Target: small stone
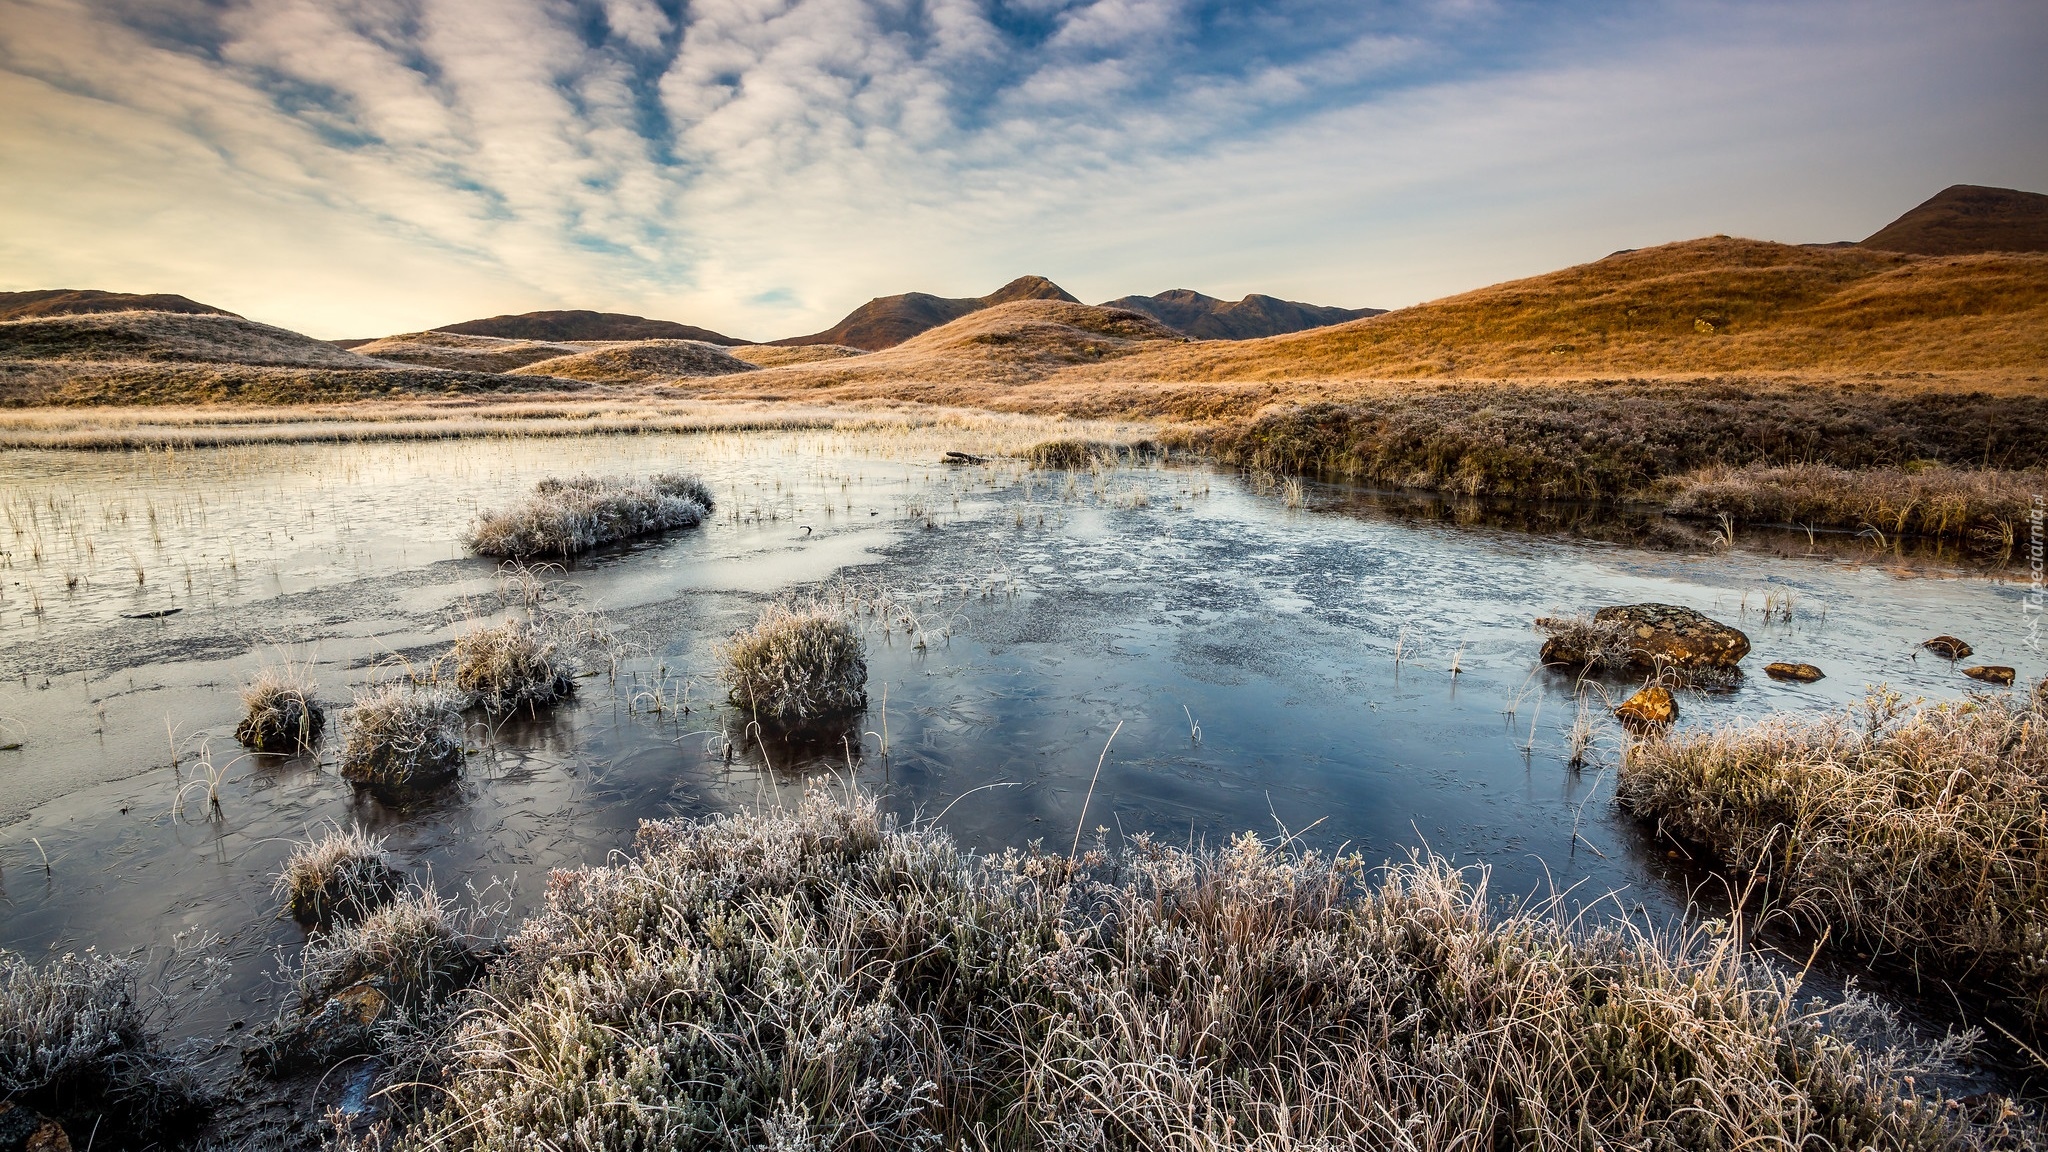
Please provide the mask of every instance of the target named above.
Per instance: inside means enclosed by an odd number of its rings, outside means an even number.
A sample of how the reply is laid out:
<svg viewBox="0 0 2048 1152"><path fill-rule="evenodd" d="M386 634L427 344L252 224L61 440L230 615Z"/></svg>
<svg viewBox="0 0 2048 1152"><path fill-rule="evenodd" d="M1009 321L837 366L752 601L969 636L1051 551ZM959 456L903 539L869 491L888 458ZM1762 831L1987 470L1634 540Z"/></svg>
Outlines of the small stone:
<svg viewBox="0 0 2048 1152"><path fill-rule="evenodd" d="M1953 636L1941 635L1923 642L1922 647L1946 659L1953 661L1970 656L1974 650L1969 644Z"/></svg>
<svg viewBox="0 0 2048 1152"><path fill-rule="evenodd" d="M1772 662L1765 667L1766 674L1775 679L1810 683L1824 678L1824 673L1817 666L1807 663Z"/></svg>
<svg viewBox="0 0 2048 1152"><path fill-rule="evenodd" d="M1622 704L1614 709L1615 716L1629 726L1641 729L1660 729L1672 723L1678 714L1675 701L1668 689L1653 685L1641 689Z"/></svg>
<svg viewBox="0 0 2048 1152"><path fill-rule="evenodd" d="M2014 668L2006 666L1976 666L1963 669L1964 675L1985 682L2008 686L2014 683L2016 673Z"/></svg>

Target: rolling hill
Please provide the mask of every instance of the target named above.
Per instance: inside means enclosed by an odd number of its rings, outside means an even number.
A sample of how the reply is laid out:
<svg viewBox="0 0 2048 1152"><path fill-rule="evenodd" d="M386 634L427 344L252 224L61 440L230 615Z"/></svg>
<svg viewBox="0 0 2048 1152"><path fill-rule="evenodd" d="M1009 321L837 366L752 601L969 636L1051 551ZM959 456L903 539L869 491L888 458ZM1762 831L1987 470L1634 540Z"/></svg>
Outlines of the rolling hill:
<svg viewBox="0 0 2048 1152"><path fill-rule="evenodd" d="M1242 340L1285 334L1383 314L1384 309L1351 309L1311 305L1253 293L1236 302L1220 300L1189 289L1174 289L1151 296L1129 296L1106 302L1103 307L1122 308L1146 313L1175 330L1196 339Z"/></svg>
<svg viewBox="0 0 2048 1152"><path fill-rule="evenodd" d="M1956 184L1940 192L1860 243L1862 247L1893 252L1937 256L2003 252L2048 252L2048 195L2008 189Z"/></svg>
<svg viewBox="0 0 2048 1152"><path fill-rule="evenodd" d="M135 294L75 289L51 289L30 291L0 292L0 320L28 319L54 316L137 311L231 316L236 314L175 294Z"/></svg>
<svg viewBox="0 0 2048 1152"><path fill-rule="evenodd" d="M766 369L745 377L729 377L717 383L735 394L761 397L823 388L846 397L890 397L936 402L979 402L973 399L1045 379L1075 366L1107 363L1161 345L1183 343L1186 339L1143 313L1050 300L1019 300L978 310L886 350Z"/></svg>
<svg viewBox="0 0 2048 1152"><path fill-rule="evenodd" d="M715 376L758 371L758 367L705 342L682 340L641 340L611 344L538 361L511 370L511 376L541 376L608 384L629 384L682 378Z"/></svg>
<svg viewBox="0 0 2048 1152"><path fill-rule="evenodd" d="M834 327L819 333L767 342L779 346L840 345L871 351L886 349L972 313L1001 304L1027 300L1043 300L1079 304L1078 300L1044 277L1028 275L1016 279L986 296L971 298L944 298L918 292L876 298L857 308Z"/></svg>
<svg viewBox="0 0 2048 1152"><path fill-rule="evenodd" d="M1185 382L1574 376L1646 373L1995 370L2038 374L2048 362L2048 255L2020 253L1927 258L1854 247L1799 246L1716 236L1623 253L1560 271L1506 283L1336 326L1246 342L1211 341L1148 351L1110 366L1075 370L1078 378Z"/></svg>
<svg viewBox="0 0 2048 1152"><path fill-rule="evenodd" d="M579 353L587 349L569 343L470 335L438 331L425 331L351 343L348 350L362 356L421 366L483 372L504 372L543 360Z"/></svg>
<svg viewBox="0 0 2048 1152"><path fill-rule="evenodd" d="M272 404L361 399L394 395L563 390L577 386L558 380L531 381L494 374L411 366L361 355L292 331L217 312L121 311L0 320L0 406L250 402Z"/></svg>
<svg viewBox="0 0 2048 1152"><path fill-rule="evenodd" d="M441 326L433 331L466 335L555 342L660 339L692 340L721 345L738 345L751 343L706 329L670 321L651 319L632 315L579 310L566 310L504 315Z"/></svg>

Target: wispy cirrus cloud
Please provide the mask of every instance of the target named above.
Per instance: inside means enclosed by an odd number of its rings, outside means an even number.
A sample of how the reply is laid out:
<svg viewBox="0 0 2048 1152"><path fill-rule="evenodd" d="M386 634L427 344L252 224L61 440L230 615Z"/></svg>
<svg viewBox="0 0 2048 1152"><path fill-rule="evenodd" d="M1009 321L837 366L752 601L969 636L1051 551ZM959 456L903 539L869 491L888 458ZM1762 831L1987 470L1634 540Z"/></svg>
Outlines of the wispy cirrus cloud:
<svg viewBox="0 0 2048 1152"><path fill-rule="evenodd" d="M176 291L325 335L366 335L510 309L576 305L648 312L763 337L819 328L868 295L912 288L979 293L1024 270L1052 275L1088 299L1183 285L1221 292L1271 291L1333 303L1399 304L1635 244L1722 230L1821 240L1859 235L1950 181L2048 185L2037 122L2048 92L2033 63L2048 49L2048 18L2035 4L1986 0L1940 11L1909 3L1744 4L1248 3L1217 0L5 0L0 3L0 284Z"/></svg>

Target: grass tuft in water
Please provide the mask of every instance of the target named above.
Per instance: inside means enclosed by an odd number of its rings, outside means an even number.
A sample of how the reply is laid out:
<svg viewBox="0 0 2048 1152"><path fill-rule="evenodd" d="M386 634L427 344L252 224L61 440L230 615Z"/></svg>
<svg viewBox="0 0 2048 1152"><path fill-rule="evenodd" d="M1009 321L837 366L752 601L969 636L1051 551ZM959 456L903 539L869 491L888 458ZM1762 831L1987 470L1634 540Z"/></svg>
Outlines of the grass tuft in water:
<svg viewBox="0 0 2048 1152"><path fill-rule="evenodd" d="M55 957L38 964L12 952L0 951L0 1097L18 1107L61 1119L78 1140L103 1123L102 1142L140 1135L156 1137L197 1115L205 1101L187 1063L161 1045L158 1023L138 985L139 962L91 951Z"/></svg>
<svg viewBox="0 0 2048 1152"><path fill-rule="evenodd" d="M463 756L461 715L456 702L444 692L393 683L359 690L346 716L346 736L339 762L340 774L352 783L396 792L442 783L459 772Z"/></svg>
<svg viewBox="0 0 2048 1152"><path fill-rule="evenodd" d="M730 701L761 721L785 727L800 726L865 708L867 671L863 642L843 610L814 601L794 604L770 603L752 626L739 631L720 647L718 654Z"/></svg>
<svg viewBox="0 0 2048 1152"><path fill-rule="evenodd" d="M465 701L481 705L492 712L505 712L527 705L551 702L573 693L575 665L542 630L536 619L507 621L473 630L459 637L447 657L454 689Z"/></svg>
<svg viewBox="0 0 2048 1152"><path fill-rule="evenodd" d="M698 526L715 506L709 488L693 476L658 474L645 480L586 476L541 480L527 500L510 509L484 514L473 525L466 542L474 552L497 557L570 556L604 545L664 530Z"/></svg>
<svg viewBox="0 0 2048 1152"><path fill-rule="evenodd" d="M1634 660L1634 638L1631 629L1623 623L1597 620L1589 612L1566 614L1535 619L1534 626L1546 639L1541 651L1541 659L1544 664L1570 665L1584 672L1603 673L1619 673L1629 671Z"/></svg>
<svg viewBox="0 0 2048 1152"><path fill-rule="evenodd" d="M411 888L357 922L339 925L308 940L294 978L301 1008L309 1010L352 988L373 988L387 1003L413 1010L429 1009L474 980L483 963L484 943L473 931L470 918L425 886Z"/></svg>
<svg viewBox="0 0 2048 1152"><path fill-rule="evenodd" d="M357 826L344 829L337 827L295 848L274 882L273 890L296 920L310 924L324 924L333 918L361 919L387 900L397 889L404 878L382 840Z"/></svg>
<svg viewBox="0 0 2048 1152"><path fill-rule="evenodd" d="M235 737L246 747L266 753L294 753L312 748L325 726L325 712L312 696L317 687L309 666L286 664L263 667L241 691L246 715L236 728Z"/></svg>
<svg viewBox="0 0 2048 1152"><path fill-rule="evenodd" d="M1783 907L1813 928L1829 927L1872 950L1960 975L2011 999L2037 1033L2048 1025L2048 680L2029 693L1986 695L1909 709L1893 691L1874 690L1859 710L1819 718L1787 716L1630 746L1616 797L1626 809L1686 841L1703 846L1729 871L1761 879Z"/></svg>
<svg viewBox="0 0 2048 1152"><path fill-rule="evenodd" d="M1831 1008L1797 998L1794 982L1744 964L1737 933L1658 941L1626 927L1576 930L1537 910L1499 911L1482 873L1419 857L1370 877L1357 858L1287 852L1245 835L1220 850L1188 851L1137 836L1118 853L963 855L941 830L893 825L868 798L809 795L800 808L643 825L635 859L553 876L545 907L515 935L489 980L433 1041L440 1091L395 1139L406 1150L533 1146L856 1149L1306 1149L1637 1148L1667 1152L1764 1147L1966 1149L2020 1144L2001 1101L1966 1111L1915 1090L1916 1066L1858 1002Z"/></svg>

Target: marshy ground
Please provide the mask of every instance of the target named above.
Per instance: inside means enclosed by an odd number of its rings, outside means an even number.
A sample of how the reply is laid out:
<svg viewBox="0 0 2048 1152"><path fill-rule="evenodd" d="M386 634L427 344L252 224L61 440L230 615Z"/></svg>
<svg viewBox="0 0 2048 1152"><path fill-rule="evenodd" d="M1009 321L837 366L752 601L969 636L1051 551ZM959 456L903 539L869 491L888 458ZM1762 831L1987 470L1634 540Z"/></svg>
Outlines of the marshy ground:
<svg viewBox="0 0 2048 1152"><path fill-rule="evenodd" d="M271 892L295 841L356 823L383 837L400 869L455 901L482 889L507 930L539 905L549 868L598 864L630 845L638 821L792 805L826 771L850 777L898 816L926 815L974 851L1138 833L1217 846L1243 830L1380 862L1423 848L1491 868L1496 895L1565 894L1564 911L1661 927L1727 901L1713 874L1612 804L1623 738L1595 696L1591 747L1573 768L1581 696L1570 676L1537 671L1533 617L1608 603L1687 604L1750 633L1750 674L1732 692L1680 692L1681 731L1781 711L1822 716L1861 701L1866 683L1945 701L1978 686L1916 645L1938 631L1963 636L2029 685L2048 669L2024 643L2023 584L1855 539L1742 533L1730 547L1655 551L1497 526L1481 507L1145 460L1069 471L1034 470L1004 455L1065 430L1019 423L988 426L250 446L179 452L14 451L0 461L9 517L0 656L7 792L0 796L0 945L37 957L92 945L122 956L195 932L218 934L228 980L177 1015L174 1033L215 1043L210 1069L233 1068L236 1030L269 1021L297 995L277 974L307 938ZM335 771L349 689L429 663L479 626L533 610L597 621L616 641L565 699L504 715L469 714L463 777L442 790L391 805L353 790ZM851 604L866 647L868 711L832 737L797 747L751 740L718 680L718 645L777 598L802 591ZM711 485L718 509L700 528L599 550L560 570L510 578L460 544L478 512L515 500L545 476L693 472ZM331 725L313 756L247 757L233 739L248 678L287 657L313 665ZM1856 976L1936 1032L1986 1012L1968 991L1861 970L1853 952L1823 950L1810 985L1825 992ZM1814 662L1828 679L1802 686L1764 678L1765 661ZM2026 1087L2018 1058L1952 1088ZM1766 936L1802 966L1811 941ZM990 456L988 464L941 465L946 449Z"/></svg>

